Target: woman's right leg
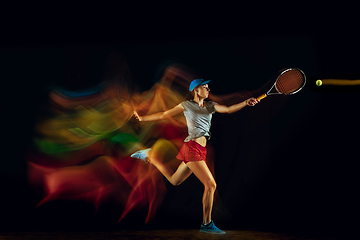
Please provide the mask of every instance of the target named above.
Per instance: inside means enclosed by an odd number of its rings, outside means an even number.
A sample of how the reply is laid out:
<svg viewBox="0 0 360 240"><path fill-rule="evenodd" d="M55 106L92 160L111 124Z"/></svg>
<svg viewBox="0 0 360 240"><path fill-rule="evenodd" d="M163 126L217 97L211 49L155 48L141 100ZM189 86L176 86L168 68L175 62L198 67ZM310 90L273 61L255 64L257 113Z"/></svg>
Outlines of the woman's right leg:
<svg viewBox="0 0 360 240"><path fill-rule="evenodd" d="M149 162L155 166L168 180L172 185L176 186L180 184L190 176L192 172L183 161L178 167L176 171L175 171L166 164L165 164L160 160L150 154L148 158Z"/></svg>

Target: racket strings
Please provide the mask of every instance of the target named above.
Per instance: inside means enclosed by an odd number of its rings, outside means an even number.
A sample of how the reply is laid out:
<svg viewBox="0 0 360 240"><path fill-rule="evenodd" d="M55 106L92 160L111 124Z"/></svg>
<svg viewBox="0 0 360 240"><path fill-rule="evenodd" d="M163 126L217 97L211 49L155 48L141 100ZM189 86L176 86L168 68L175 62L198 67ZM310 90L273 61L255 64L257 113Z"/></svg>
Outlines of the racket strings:
<svg viewBox="0 0 360 240"><path fill-rule="evenodd" d="M292 69L284 73L280 76L279 77L276 83L276 87L278 91L284 94L290 94L296 91L302 87L304 83L305 79L303 75L300 71L296 69Z"/></svg>

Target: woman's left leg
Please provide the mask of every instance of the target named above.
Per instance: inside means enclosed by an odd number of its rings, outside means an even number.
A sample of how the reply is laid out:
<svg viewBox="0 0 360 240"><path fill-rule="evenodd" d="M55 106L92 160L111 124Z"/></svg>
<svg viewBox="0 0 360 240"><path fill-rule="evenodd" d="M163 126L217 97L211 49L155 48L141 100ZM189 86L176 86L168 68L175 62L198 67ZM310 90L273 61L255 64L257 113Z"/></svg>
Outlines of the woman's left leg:
<svg viewBox="0 0 360 240"><path fill-rule="evenodd" d="M202 183L203 183L204 187L204 192L202 201L203 203L203 224L207 224L211 222L211 216L213 204L215 189L216 191L216 183L214 179L212 174L207 165L204 161L198 161L194 162L188 162L187 165L189 168Z"/></svg>

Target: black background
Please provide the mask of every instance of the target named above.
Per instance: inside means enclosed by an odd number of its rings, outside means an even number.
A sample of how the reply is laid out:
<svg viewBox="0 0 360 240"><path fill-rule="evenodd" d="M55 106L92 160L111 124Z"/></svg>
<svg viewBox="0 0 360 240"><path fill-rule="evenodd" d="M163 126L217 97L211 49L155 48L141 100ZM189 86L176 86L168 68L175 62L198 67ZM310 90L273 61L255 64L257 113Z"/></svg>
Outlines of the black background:
<svg viewBox="0 0 360 240"><path fill-rule="evenodd" d="M106 57L114 51L122 54L129 66L133 83L143 91L149 89L156 81L156 75L160 65L168 61L180 62L192 68L205 78L213 79L210 86L213 94L226 94L244 90L254 91L260 88L280 69L286 67L299 67L306 73L308 82L302 91L292 96L270 96L254 108L247 108L231 115L216 114L213 119L211 144L215 150L215 175L218 185L218 197L214 211L214 218L219 226L225 229L249 229L283 231L317 232L335 234L353 231L358 211L358 177L357 173L358 151L358 92L356 88L333 87L323 90L314 86L315 79L328 77L354 79L360 79L358 39L350 32L308 33L275 34L267 32L263 34L219 34L201 35L196 37L155 35L155 37L124 36L97 38L77 35L77 39L65 37L51 41L39 38L25 41L14 39L4 42L1 48L1 108L2 156L0 161L1 193L0 209L2 213L0 219L2 230L96 229L161 228L182 228L198 226L201 221L201 207L202 185L195 177L191 177L179 187L168 186L168 192L156 218L145 226L142 212L130 214L123 223L117 224L117 215L111 212L112 206L104 206L97 216L93 216L93 208L85 203L60 201L49 204L41 209L34 210L35 201L27 186L24 155L32 136L32 128L38 113L35 109L46 101L47 85L55 83L74 90L92 86L100 81ZM189 194L193 195L188 205L183 202Z"/></svg>

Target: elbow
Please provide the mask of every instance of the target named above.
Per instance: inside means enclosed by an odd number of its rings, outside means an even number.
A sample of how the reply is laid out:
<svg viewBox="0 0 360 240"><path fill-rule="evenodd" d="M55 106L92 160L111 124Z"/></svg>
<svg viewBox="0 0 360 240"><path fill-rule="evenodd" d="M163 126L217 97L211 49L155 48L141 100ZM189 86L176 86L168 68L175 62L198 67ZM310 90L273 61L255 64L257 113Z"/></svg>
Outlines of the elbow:
<svg viewBox="0 0 360 240"><path fill-rule="evenodd" d="M234 112L231 108L227 108L225 112L225 113L230 114Z"/></svg>
<svg viewBox="0 0 360 240"><path fill-rule="evenodd" d="M233 112L234 111L232 111L228 108L224 109L222 109L219 111L220 110L216 111L220 113L229 114Z"/></svg>
<svg viewBox="0 0 360 240"><path fill-rule="evenodd" d="M161 120L165 119L169 117L166 113L162 113L159 117L159 120Z"/></svg>

